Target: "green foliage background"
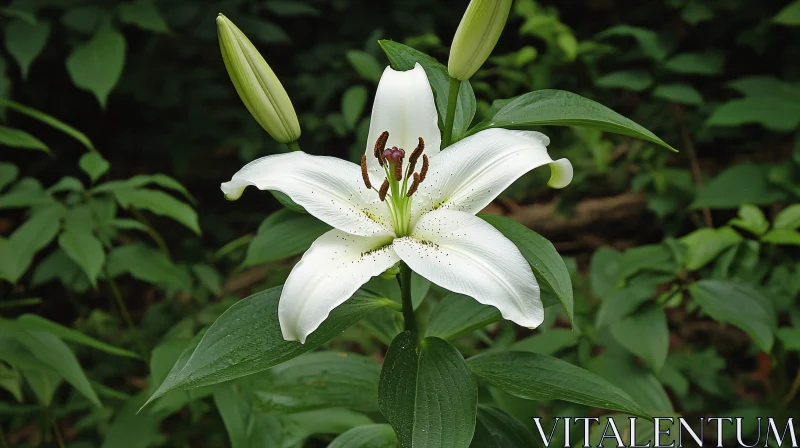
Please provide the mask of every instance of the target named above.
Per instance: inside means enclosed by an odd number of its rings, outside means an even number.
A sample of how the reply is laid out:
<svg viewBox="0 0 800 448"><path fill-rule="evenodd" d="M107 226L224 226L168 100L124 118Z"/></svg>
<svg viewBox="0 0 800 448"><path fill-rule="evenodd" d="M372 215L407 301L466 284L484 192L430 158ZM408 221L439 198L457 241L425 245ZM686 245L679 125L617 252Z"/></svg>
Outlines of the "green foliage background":
<svg viewBox="0 0 800 448"><path fill-rule="evenodd" d="M300 117L304 151L358 160L365 146L371 100L386 59L378 39L397 40L446 62L448 45L467 2L408 0L113 1L15 0L0 9L0 307L0 426L8 447L57 446L60 440L69 447L326 446L338 433L367 424L371 436L391 438L377 405L358 391L375 390L385 347L400 331L395 313L381 308L318 352L242 380L168 395L138 415L134 415L199 333L241 297L283 283L299 253L328 228L309 216L284 209L273 196L249 190L236 204L225 201L218 187L246 161L284 151L257 125L237 97L220 58L214 19L223 12L251 38L283 82ZM572 160L576 178L566 190L547 190L543 172L526 175L485 211L511 217L553 241L570 272L574 298L574 330L560 304L548 307L545 325L534 331L521 329L417 279L421 315L430 317L426 334L446 338L466 356L510 349L554 356L591 371L624 390L650 415L797 416L800 321L800 2L727 0L599 0L549 1L516 0L507 26L490 60L470 81L478 99L475 123L492 115L508 99L536 89L563 89L591 98L638 122L681 152L672 153L651 143L585 128L541 128L551 137L550 154ZM481 381L475 446L490 446L491 422L534 432L530 416L610 415L544 396L519 398L488 379ZM325 388L306 388L315 363L325 364ZM373 278L369 287L393 299L393 282ZM475 315L464 327L448 326L448 315ZM351 361L337 362L331 350L355 352ZM356 446L351 433L337 446Z"/></svg>

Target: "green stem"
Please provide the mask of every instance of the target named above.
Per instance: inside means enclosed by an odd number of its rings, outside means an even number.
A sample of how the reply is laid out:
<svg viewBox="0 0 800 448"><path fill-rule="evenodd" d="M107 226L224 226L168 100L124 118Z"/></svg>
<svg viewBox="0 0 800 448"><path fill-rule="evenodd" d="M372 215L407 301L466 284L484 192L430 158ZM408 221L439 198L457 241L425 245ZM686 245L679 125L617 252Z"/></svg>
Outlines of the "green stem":
<svg viewBox="0 0 800 448"><path fill-rule="evenodd" d="M124 320L132 333L136 344L139 351L145 361L147 360L147 351L136 326L133 321L126 305L116 283L110 275L107 268L104 268L105 275L110 287L115 300Z"/></svg>
<svg viewBox="0 0 800 448"><path fill-rule="evenodd" d="M148 219L134 207L131 207L130 210L133 216L140 222L146 226L148 233L159 248L167 257L171 259L171 255L168 247L165 241L161 236L150 223Z"/></svg>
<svg viewBox="0 0 800 448"><path fill-rule="evenodd" d="M290 151L300 151L301 149L297 140L292 142L286 143L287 149Z"/></svg>
<svg viewBox="0 0 800 448"><path fill-rule="evenodd" d="M405 330L417 333L417 326L411 295L411 277L412 271L405 263L401 262L400 267L400 272L398 279L401 288L402 304L402 308L405 324Z"/></svg>
<svg viewBox="0 0 800 448"><path fill-rule="evenodd" d="M454 122L456 108L461 81L451 77L450 79L448 100L445 123L445 128L443 134L441 147L443 149L449 146L452 142L452 133Z"/></svg>
<svg viewBox="0 0 800 448"><path fill-rule="evenodd" d="M53 429L53 432L59 447L64 448L64 443L63 438L58 427L56 420L53 415L51 408L47 406L46 411L47 417L50 421Z"/></svg>

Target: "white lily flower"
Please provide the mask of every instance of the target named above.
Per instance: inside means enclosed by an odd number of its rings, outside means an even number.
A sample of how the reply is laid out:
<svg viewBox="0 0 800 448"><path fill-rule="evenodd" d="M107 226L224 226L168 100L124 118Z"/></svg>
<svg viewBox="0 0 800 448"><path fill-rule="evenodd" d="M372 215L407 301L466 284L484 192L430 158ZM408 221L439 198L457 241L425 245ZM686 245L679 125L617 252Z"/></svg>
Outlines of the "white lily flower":
<svg viewBox="0 0 800 448"><path fill-rule="evenodd" d="M311 214L335 228L317 239L293 269L282 290L279 306L279 319L284 339L305 342L307 336L319 327L333 309L345 301L367 281L402 261L417 273L443 288L473 297L478 302L498 308L504 318L525 327L534 328L545 318L539 288L532 270L516 246L492 226L475 215L521 175L548 163L551 168L550 186L561 189L572 180L572 166L567 159L552 160L547 152L548 138L539 132L490 129L469 136L440 152L441 139L432 91L423 68L418 63L413 70L400 72L387 67L380 80L373 108L368 144L361 166L334 157L314 156L298 152L263 157L246 165L221 187L227 198L236 200L249 184L263 190L280 190Z"/></svg>

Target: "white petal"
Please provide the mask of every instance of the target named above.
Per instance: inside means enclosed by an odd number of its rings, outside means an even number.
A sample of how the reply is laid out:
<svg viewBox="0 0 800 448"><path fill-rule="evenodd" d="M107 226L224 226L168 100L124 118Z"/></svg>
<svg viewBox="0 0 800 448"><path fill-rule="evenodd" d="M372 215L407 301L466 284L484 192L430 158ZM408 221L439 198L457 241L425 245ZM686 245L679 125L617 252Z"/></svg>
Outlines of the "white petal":
<svg viewBox="0 0 800 448"><path fill-rule="evenodd" d="M438 125L438 116L431 87L424 70L418 62L413 69L408 71L395 71L390 66L386 68L380 80L375 97L366 147L368 166L371 173L383 180L385 176L373 152L376 141L383 131L390 132L386 147L396 146L406 151L406 163L411 153L417 146L419 136L425 141L425 151L429 157L440 152L441 137Z"/></svg>
<svg viewBox="0 0 800 448"><path fill-rule="evenodd" d="M552 160L547 151L548 137L538 132L530 131L515 131L503 129L487 129L458 142L431 158L429 172L414 198L415 218L432 209L452 209L476 214L493 200L514 181L527 172L542 165L551 164L552 176L549 185L555 188L563 188L572 180L572 166L567 159Z"/></svg>
<svg viewBox="0 0 800 448"><path fill-rule="evenodd" d="M436 210L422 216L410 236L396 239L392 245L399 256L411 269L436 284L449 290L470 296L481 303L497 307L504 318L525 327L534 328L542 323L544 315L538 283L529 265L515 245L491 225L479 218L467 213L450 210Z"/></svg>
<svg viewBox="0 0 800 448"><path fill-rule="evenodd" d="M352 296L356 290L372 277L380 274L400 260L391 246L392 237L361 237L344 233L334 229L320 236L312 245L292 270L282 290L278 309L279 319L283 336L287 340L297 340L304 343L308 335L318 328L332 310Z"/></svg>
<svg viewBox="0 0 800 448"><path fill-rule="evenodd" d="M289 196L293 201L302 206L312 215L324 222L347 233L364 236L381 235L393 235L387 208L379 199L375 191L367 189L363 182L361 170L358 165L333 157L313 156L297 151L289 153L264 157L247 164L232 177L231 181L222 184L221 188L228 199L238 199L247 186L253 185L262 190L277 190Z"/></svg>

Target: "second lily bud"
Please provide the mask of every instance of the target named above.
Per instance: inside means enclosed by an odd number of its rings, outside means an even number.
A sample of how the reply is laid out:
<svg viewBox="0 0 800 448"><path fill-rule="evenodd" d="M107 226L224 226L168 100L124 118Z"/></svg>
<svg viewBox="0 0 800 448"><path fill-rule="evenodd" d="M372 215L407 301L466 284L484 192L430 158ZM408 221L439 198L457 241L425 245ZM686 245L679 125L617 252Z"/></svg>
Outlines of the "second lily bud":
<svg viewBox="0 0 800 448"><path fill-rule="evenodd" d="M450 76L462 81L469 79L483 64L487 60L498 40L506 23L511 8L512 0L471 0L455 34L451 47L448 64L448 71Z"/></svg>
<svg viewBox="0 0 800 448"><path fill-rule="evenodd" d="M263 128L279 143L292 143L300 137L301 131L295 111L288 95L275 74L244 33L222 14L217 17L218 36L225 66L237 92L250 113Z"/></svg>

